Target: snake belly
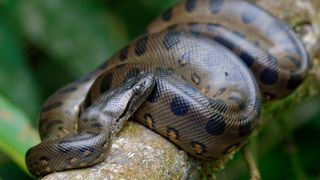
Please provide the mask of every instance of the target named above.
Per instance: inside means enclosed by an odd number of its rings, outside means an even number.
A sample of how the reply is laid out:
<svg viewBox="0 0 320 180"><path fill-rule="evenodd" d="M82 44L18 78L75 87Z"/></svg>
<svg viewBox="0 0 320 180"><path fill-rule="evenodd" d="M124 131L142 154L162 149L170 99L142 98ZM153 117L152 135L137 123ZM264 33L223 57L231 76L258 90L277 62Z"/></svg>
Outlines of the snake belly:
<svg viewBox="0 0 320 180"><path fill-rule="evenodd" d="M275 100L286 97L298 87L306 76L310 63L306 52L302 44L292 30L273 16L261 8L248 2L239 0L188 0L170 8L152 22L148 27L143 35L119 51L99 67L77 81L71 83L59 90L47 99L42 108L39 126L42 142L29 150L26 156L26 163L30 172L35 176L40 177L52 172L91 166L104 160L107 153L105 142L109 142L117 133L121 127L117 113L128 110L126 103L113 111L114 115L103 118L100 104L104 104L101 97L107 96L108 101L114 100L106 94L110 92L117 94L114 89L124 88L123 83L146 72L154 75L155 84L151 93L145 93L146 99L135 111L130 111L135 120L160 134L194 157L207 160L216 160L241 147L256 126L260 117L262 101ZM95 131L95 140L91 140L92 136L79 132L87 132L88 129ZM86 109L92 109L95 113L94 117L89 114ZM90 143L75 143L83 140ZM100 128L105 125L112 126L107 128ZM111 130L114 126L120 126L115 130Z"/></svg>

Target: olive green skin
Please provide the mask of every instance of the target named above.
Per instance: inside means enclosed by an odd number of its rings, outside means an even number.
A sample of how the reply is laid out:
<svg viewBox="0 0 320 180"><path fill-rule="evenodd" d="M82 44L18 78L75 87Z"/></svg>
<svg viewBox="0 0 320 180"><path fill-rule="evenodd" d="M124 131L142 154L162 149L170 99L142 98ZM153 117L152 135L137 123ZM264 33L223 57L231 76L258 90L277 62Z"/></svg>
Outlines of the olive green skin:
<svg viewBox="0 0 320 180"><path fill-rule="evenodd" d="M40 134L42 142L29 150L26 156L26 163L33 176L41 177L52 172L91 166L104 160L107 155L110 142L120 129L127 119L131 117L163 136L196 158L215 161L242 146L257 124L260 116L262 101L275 100L286 97L298 87L306 76L310 63L304 47L292 30L263 9L245 1L237 0L188 0L170 8L149 25L144 35L126 46L99 67L77 81L69 84L50 96L44 104L40 116ZM126 88L132 79L143 84L143 93L134 93ZM144 99L131 105L130 99ZM117 105L109 106L110 102L116 102Z"/></svg>

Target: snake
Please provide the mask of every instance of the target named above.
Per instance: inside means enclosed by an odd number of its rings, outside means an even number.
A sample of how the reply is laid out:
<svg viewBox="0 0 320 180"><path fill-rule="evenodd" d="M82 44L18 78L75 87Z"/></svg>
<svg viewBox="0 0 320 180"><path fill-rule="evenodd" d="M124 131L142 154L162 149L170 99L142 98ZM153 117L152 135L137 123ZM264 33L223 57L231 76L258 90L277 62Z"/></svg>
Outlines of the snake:
<svg viewBox="0 0 320 180"><path fill-rule="evenodd" d="M257 126L261 115L262 103L282 99L290 95L306 78L310 64L308 55L301 41L290 27L262 8L255 4L242 0L187 0L171 7L153 20L142 34L117 52L101 65L79 79L61 88L48 98L42 107L39 119L39 131L42 142L28 150L26 154L26 165L33 176L42 177L53 172L89 167L100 163L107 157L111 142L128 119L135 120L164 137L191 156L201 160L218 160L242 147Z"/></svg>

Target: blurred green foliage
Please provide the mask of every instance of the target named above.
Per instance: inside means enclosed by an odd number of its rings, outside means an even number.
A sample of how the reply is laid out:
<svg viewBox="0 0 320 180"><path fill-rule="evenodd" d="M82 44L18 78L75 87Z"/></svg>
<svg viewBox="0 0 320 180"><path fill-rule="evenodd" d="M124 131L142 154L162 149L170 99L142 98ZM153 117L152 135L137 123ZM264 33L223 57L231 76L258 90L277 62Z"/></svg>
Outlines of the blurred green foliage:
<svg viewBox="0 0 320 180"><path fill-rule="evenodd" d="M26 149L40 141L37 132L37 117L41 104L47 96L66 83L76 79L99 65L121 47L141 33L149 22L162 11L180 0L98 0L94 1L84 0L30 0L26 1L10 0L0 0L0 179L29 179L23 160ZM319 140L320 120L320 95L305 100L298 106L282 109L280 118L269 123L255 139L254 148L257 154L262 176L266 179L287 179L320 178ZM226 179L247 179L248 175L240 153L235 158L218 177Z"/></svg>

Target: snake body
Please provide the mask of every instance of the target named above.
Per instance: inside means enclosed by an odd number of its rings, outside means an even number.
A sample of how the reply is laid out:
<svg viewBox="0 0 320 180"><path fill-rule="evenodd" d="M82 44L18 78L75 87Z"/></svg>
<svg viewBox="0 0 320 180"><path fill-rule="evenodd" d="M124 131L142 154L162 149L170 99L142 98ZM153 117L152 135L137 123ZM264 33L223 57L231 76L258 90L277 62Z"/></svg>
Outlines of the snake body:
<svg viewBox="0 0 320 180"><path fill-rule="evenodd" d="M188 0L170 8L152 22L143 35L119 51L99 67L77 81L69 84L50 96L44 104L40 116L40 133L42 142L29 150L26 156L26 164L33 175L40 177L52 172L91 166L100 162L106 157L109 143L121 128L122 124L130 117L165 137L185 151L199 159L216 160L242 146L257 124L261 111L261 101L280 99L287 96L300 85L308 72L309 60L303 46L291 29L261 8L248 2L239 0Z"/></svg>

